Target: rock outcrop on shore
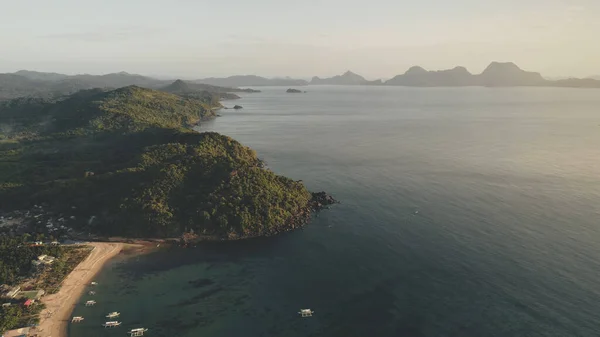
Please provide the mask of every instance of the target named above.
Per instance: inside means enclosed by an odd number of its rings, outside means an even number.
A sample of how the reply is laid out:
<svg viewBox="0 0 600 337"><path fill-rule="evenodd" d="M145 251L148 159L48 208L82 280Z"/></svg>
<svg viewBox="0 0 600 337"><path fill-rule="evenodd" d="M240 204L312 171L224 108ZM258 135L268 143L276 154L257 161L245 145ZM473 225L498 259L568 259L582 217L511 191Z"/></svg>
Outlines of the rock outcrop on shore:
<svg viewBox="0 0 600 337"><path fill-rule="evenodd" d="M320 210L325 207L339 202L336 200L330 195L323 191L321 192L313 192L311 201L313 209L316 210Z"/></svg>

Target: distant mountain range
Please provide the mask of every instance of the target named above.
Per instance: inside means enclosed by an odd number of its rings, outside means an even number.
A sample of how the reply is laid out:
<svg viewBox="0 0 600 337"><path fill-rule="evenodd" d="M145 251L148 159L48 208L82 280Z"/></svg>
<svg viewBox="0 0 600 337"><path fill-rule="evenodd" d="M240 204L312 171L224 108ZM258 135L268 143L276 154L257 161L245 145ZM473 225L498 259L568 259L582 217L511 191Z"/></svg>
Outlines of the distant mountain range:
<svg viewBox="0 0 600 337"><path fill-rule="evenodd" d="M162 81L139 75L130 74L123 72L104 75L69 75L22 70L15 73L0 74L0 100L4 100L18 97L31 96L49 98L71 94L81 90L96 88L116 88L134 85L151 88L157 88L171 82L169 81Z"/></svg>
<svg viewBox="0 0 600 337"><path fill-rule="evenodd" d="M309 84L312 85L373 85L382 84L382 80L370 81L367 80L363 77L350 71L348 71L343 74L329 78L322 79L316 76L312 78Z"/></svg>
<svg viewBox="0 0 600 337"><path fill-rule="evenodd" d="M236 94L227 94L235 92L255 92L255 90L226 87L182 81L162 80L135 74L131 74L124 72L101 75L69 75L21 70L14 73L8 73L0 74L0 100L5 100L20 97L28 96L44 98L55 98L60 96L69 95L78 91L96 88L111 89L134 85L173 93L191 95L203 92L220 93L221 98L226 99L236 98Z"/></svg>
<svg viewBox="0 0 600 337"><path fill-rule="evenodd" d="M228 87L237 87L260 86L299 86L308 85L308 82L304 80L287 78L275 78L271 79L253 75L237 75L224 78L216 78L214 77L196 80L191 82Z"/></svg>
<svg viewBox="0 0 600 337"><path fill-rule="evenodd" d="M556 80L548 80L543 78L541 74L522 70L514 63L505 63L493 62L480 74L473 74L463 67L456 67L452 69L436 71L428 71L418 66L411 67L405 73L384 81L380 80L370 81L359 75L349 71L341 75L323 79L315 76L309 84L313 85L381 85L419 87L440 87L473 86L500 87L526 86L561 87L588 88L600 88L600 77L583 79L572 78Z"/></svg>
<svg viewBox="0 0 600 337"><path fill-rule="evenodd" d="M69 75L62 74L56 73L52 73L32 71L25 70L21 70L14 73L15 75L19 75L35 81L58 81L63 80L69 78Z"/></svg>
<svg viewBox="0 0 600 337"><path fill-rule="evenodd" d="M514 63L505 63L493 62L480 74L473 74L463 67L456 67L452 69L436 71L428 71L418 66L413 66L402 75L398 75L386 81L368 81L364 77L348 71L342 75L324 79L315 76L309 84L314 85L327 84L334 85L381 85L419 87L446 87L469 86L503 87L522 86L561 87L588 88L600 88L600 81L591 78L585 79L572 78L557 80L548 80L543 78L541 74L522 70Z"/></svg>
<svg viewBox="0 0 600 337"><path fill-rule="evenodd" d="M417 66L412 67L402 74L385 81L370 81L361 76L350 71L330 78L313 77L310 82L301 79L283 78L268 78L252 75L231 76L224 78L208 78L191 81L183 81L161 80L140 75L123 72L100 75L70 75L22 70L12 73L0 74L0 100L26 96L50 98L71 94L80 90L96 88L112 89L133 85L181 94L189 94L201 92L222 93L221 98L229 98L225 93L242 92L235 87L276 86L331 85L383 85L416 87L465 86L505 87L518 86L568 87L579 88L600 88L600 77L581 79L574 78L555 80L544 79L540 73L524 71L513 63L492 62L481 74L473 74L463 67L437 71L429 71ZM229 95L230 99L236 95Z"/></svg>
<svg viewBox="0 0 600 337"><path fill-rule="evenodd" d="M428 71L420 67L411 67L408 71L389 80L383 83L387 85L409 86L416 87L463 86L509 87L516 86L568 87L581 87L600 88L600 81L589 79L578 79L574 78L558 80L546 80L538 72L530 72L522 70L515 64L510 62L506 63L493 62L480 74L471 74L465 67L457 67L448 70L434 71Z"/></svg>

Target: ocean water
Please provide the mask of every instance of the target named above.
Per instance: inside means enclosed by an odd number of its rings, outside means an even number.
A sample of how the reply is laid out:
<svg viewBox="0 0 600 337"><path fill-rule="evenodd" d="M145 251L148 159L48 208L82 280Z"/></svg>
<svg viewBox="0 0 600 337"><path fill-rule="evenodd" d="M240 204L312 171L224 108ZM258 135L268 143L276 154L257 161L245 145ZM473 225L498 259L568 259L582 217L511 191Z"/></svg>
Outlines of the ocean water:
<svg viewBox="0 0 600 337"><path fill-rule="evenodd" d="M85 322L69 326L70 337L119 336L132 327L149 327L148 336L211 337L234 336L430 337L457 336L599 336L600 328L600 90L544 88L419 88L308 86L306 94L285 94L286 88L266 88L225 105L241 104L244 110L223 110L221 117L200 128L226 134L255 149L273 171L303 181L312 191L326 190L342 203L320 213L305 229L276 237L243 242L202 244L192 249L166 249L144 256L112 261L97 278L97 307L76 306L74 314L85 316ZM101 328L105 313L120 310L123 326L112 331ZM301 307L315 310L315 317L302 319L296 314Z"/></svg>

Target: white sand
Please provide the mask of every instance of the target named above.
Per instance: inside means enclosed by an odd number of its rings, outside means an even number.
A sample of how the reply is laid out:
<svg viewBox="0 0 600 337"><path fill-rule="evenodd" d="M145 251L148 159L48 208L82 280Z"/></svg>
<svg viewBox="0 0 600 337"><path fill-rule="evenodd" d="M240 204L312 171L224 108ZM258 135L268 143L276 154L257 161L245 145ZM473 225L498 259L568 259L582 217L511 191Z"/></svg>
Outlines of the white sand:
<svg viewBox="0 0 600 337"><path fill-rule="evenodd" d="M58 293L45 296L41 301L47 306L42 312L40 316L40 323L35 332L41 337L66 337L68 324L71 318L70 316L79 298L94 277L108 260L118 254L125 245L121 243L105 243L96 242L87 244L94 247L90 255L73 270L63 282L61 287Z"/></svg>

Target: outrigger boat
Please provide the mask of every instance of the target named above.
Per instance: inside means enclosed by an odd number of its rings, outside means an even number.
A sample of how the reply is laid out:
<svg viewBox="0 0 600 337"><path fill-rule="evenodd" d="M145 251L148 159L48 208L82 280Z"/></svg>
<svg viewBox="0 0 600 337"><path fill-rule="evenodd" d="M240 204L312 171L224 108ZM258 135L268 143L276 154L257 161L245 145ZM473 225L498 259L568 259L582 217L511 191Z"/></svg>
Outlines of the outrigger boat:
<svg viewBox="0 0 600 337"><path fill-rule="evenodd" d="M133 329L128 332L130 335L130 337L132 337L143 336L146 331L147 333L148 329L146 328L135 328L137 329Z"/></svg>
<svg viewBox="0 0 600 337"><path fill-rule="evenodd" d="M85 305L86 306L92 306L96 304L96 301L92 300L90 300L86 302Z"/></svg>
<svg viewBox="0 0 600 337"><path fill-rule="evenodd" d="M104 317L109 318L115 318L120 316L120 313L118 312L111 312L109 313Z"/></svg>
<svg viewBox="0 0 600 337"><path fill-rule="evenodd" d="M108 321L103 324L103 327L115 327L120 326L122 322L114 321Z"/></svg>
<svg viewBox="0 0 600 337"><path fill-rule="evenodd" d="M84 317L78 316L76 316L72 318L72 323L76 323L80 322L84 320Z"/></svg>
<svg viewBox="0 0 600 337"><path fill-rule="evenodd" d="M312 316L314 312L310 309L299 309L301 310L297 313L301 315L301 317L312 317Z"/></svg>
<svg viewBox="0 0 600 337"><path fill-rule="evenodd" d="M89 291L88 295L89 294L90 295L94 295L97 293L94 291Z"/></svg>

